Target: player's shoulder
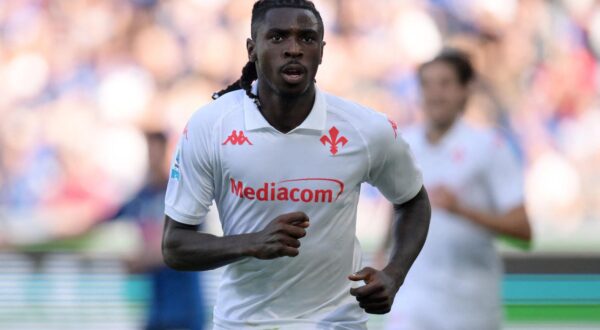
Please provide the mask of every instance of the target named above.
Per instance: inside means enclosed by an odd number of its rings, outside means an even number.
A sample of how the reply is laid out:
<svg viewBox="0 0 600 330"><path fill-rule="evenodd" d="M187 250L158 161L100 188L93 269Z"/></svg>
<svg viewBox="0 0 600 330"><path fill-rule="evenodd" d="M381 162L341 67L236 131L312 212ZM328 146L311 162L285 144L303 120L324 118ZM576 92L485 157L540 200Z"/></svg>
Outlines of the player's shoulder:
<svg viewBox="0 0 600 330"><path fill-rule="evenodd" d="M385 115L370 108L353 101L335 95L324 93L329 107L329 111L336 115L345 117L349 120L363 123L364 124L369 124L372 122L365 123L364 119L370 119L375 121L374 124L387 121Z"/></svg>
<svg viewBox="0 0 600 330"><path fill-rule="evenodd" d="M189 121L187 126L202 128L211 128L218 124L230 116L241 115L243 112L243 102L245 95L244 91L240 90L236 90L225 94L207 104L202 106L195 111Z"/></svg>
<svg viewBox="0 0 600 330"><path fill-rule="evenodd" d="M330 94L325 94L328 106L328 113L348 122L363 135L375 138L382 134L388 135L392 132L397 130L397 125L384 114L375 110L350 100Z"/></svg>

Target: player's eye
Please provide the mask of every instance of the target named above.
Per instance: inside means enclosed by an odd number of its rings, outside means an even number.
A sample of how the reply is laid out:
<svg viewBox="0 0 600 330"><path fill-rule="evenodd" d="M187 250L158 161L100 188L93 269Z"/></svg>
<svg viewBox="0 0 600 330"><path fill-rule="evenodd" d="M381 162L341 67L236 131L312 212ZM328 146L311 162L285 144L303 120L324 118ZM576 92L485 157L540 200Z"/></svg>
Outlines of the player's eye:
<svg viewBox="0 0 600 330"><path fill-rule="evenodd" d="M279 42L283 41L283 36L280 34L276 34L272 35L270 39L271 39L271 41L275 42Z"/></svg>
<svg viewBox="0 0 600 330"><path fill-rule="evenodd" d="M307 43L311 43L315 41L314 37L310 36L304 36L302 39L303 41Z"/></svg>

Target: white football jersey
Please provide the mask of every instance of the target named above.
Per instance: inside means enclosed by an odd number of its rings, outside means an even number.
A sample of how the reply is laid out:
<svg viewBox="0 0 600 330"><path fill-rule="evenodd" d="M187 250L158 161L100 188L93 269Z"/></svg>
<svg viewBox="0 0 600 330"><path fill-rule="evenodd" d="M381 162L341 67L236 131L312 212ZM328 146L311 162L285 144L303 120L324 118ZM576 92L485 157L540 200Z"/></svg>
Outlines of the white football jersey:
<svg viewBox="0 0 600 330"><path fill-rule="evenodd" d="M367 182L377 187L391 202L399 204L412 199L422 187L422 177L415 165L407 144L399 136L395 124L381 114L337 97L318 91L310 114L301 125L286 134L271 127L243 90L228 93L197 111L190 120L180 141L172 165L166 200L166 214L177 221L193 225L202 223L214 198L218 208L224 235L233 235L260 231L278 215L296 211L305 212L311 220L297 258L286 257L269 260L247 258L226 266L219 290L214 315L215 329L273 328L284 329L364 329L368 318L349 291L354 284L346 277L361 268L361 252L355 235L356 213L361 183Z"/></svg>

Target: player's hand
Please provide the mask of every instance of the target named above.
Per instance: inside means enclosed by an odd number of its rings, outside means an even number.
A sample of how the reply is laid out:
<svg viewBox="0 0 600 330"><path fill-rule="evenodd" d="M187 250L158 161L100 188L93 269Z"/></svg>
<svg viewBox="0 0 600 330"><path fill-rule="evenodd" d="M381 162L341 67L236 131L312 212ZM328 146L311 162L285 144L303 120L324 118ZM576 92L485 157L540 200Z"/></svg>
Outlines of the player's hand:
<svg viewBox="0 0 600 330"><path fill-rule="evenodd" d="M435 206L446 210L453 213L458 213L459 206L458 201L455 195L451 190L444 186L435 186L430 191L430 197L431 203Z"/></svg>
<svg viewBox="0 0 600 330"><path fill-rule="evenodd" d="M304 212L294 212L281 215L276 218L267 225L265 229L252 235L252 242L251 255L259 259L272 259L285 256L293 257L299 255L300 239L306 235L306 229L309 225L309 218Z"/></svg>
<svg viewBox="0 0 600 330"><path fill-rule="evenodd" d="M367 266L358 272L351 275L348 278L353 281L364 281L366 285L356 288L350 289L350 294L356 297L360 307L364 309L367 313L374 314L385 314L390 311L396 294L400 286L392 277L383 271L377 270Z"/></svg>

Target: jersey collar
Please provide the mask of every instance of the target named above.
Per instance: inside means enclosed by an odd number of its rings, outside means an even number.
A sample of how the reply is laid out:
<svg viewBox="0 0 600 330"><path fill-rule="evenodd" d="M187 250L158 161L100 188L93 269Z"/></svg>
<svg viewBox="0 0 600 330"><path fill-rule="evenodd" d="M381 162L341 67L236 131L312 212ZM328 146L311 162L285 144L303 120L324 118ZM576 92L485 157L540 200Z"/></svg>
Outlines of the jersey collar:
<svg viewBox="0 0 600 330"><path fill-rule="evenodd" d="M309 130L321 132L325 129L327 110L327 105L325 95L315 86L316 92L314 105L306 119L297 127L290 131L288 134L299 130ZM245 128L247 131L260 130L258 129L270 128L274 129L266 120L262 115L252 100L246 95L244 95L243 108L244 106ZM255 81L252 88L254 93L256 93L257 85Z"/></svg>

